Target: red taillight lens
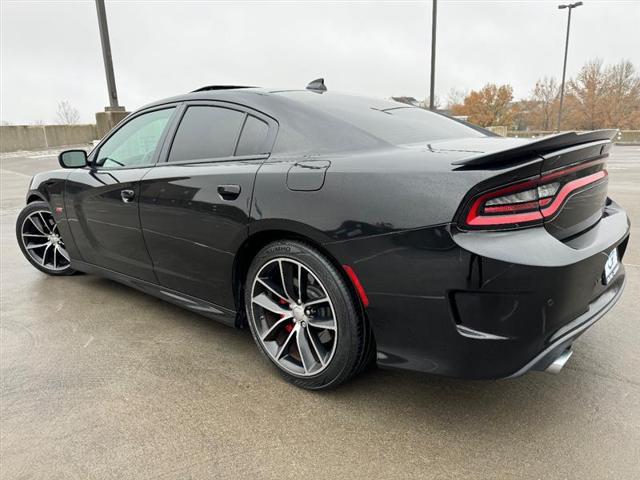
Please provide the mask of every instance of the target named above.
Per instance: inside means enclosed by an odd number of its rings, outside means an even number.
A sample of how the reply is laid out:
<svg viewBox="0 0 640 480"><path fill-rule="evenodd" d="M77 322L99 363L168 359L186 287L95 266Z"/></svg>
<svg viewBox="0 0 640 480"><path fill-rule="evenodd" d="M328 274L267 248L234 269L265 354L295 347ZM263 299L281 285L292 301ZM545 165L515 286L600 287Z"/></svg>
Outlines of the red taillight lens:
<svg viewBox="0 0 640 480"><path fill-rule="evenodd" d="M601 180L607 176L607 170L600 170L584 176L578 176L580 172L594 166L597 162L589 162L543 175L535 179L531 179L481 194L473 200L464 218L466 226L474 228L494 228L524 226L540 223L546 218L553 217L562 207L569 196L576 191Z"/></svg>

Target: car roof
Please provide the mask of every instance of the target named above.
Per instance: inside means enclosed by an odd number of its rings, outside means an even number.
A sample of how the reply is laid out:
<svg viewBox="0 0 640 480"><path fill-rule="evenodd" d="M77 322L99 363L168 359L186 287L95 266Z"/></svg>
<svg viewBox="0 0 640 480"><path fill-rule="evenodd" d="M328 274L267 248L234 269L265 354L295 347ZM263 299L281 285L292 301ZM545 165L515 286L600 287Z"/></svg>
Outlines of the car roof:
<svg viewBox="0 0 640 480"><path fill-rule="evenodd" d="M290 109L292 103L297 104L302 108L308 107L308 100L321 101L320 96L334 101L339 101L345 105L352 103L361 105L365 103L371 108L381 109L396 108L417 108L406 104L393 101L329 91L321 92L305 89L268 88L260 87L225 85L214 85L200 88L191 92L155 101L141 108L144 109L168 103L198 100L208 100L235 103L254 108L272 116L280 113L279 104L286 103Z"/></svg>
<svg viewBox="0 0 640 480"><path fill-rule="evenodd" d="M357 151L386 148L396 145L393 141L382 140L388 136L374 134L359 121L350 121L351 113L360 118L369 116L371 111L379 111L384 116L398 110L422 110L417 107L393 101L329 91L321 91L310 89L286 89L230 86L209 86L181 95L157 101L142 108L156 107L165 104L189 101L217 101L226 103L231 109L235 103L238 107L245 107L272 118L278 124L278 134L272 153L283 155L300 154L305 155Z"/></svg>

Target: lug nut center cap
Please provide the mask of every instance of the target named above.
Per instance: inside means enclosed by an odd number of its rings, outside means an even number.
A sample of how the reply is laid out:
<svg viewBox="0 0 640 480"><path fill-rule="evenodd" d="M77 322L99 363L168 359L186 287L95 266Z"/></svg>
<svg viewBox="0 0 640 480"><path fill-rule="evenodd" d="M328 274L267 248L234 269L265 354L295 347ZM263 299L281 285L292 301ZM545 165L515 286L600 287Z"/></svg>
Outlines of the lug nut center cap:
<svg viewBox="0 0 640 480"><path fill-rule="evenodd" d="M304 309L299 306L297 306L293 308L293 316L296 321L297 322L302 321L305 317Z"/></svg>

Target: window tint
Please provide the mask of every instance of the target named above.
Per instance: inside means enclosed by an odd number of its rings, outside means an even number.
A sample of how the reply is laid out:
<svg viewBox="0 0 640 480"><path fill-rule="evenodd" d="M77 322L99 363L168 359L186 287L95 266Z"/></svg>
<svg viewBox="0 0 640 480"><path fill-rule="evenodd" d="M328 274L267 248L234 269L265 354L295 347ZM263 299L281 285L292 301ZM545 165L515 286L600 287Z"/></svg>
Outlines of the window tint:
<svg viewBox="0 0 640 480"><path fill-rule="evenodd" d="M178 128L169 157L170 162L175 161L192 160L228 157L233 155L236 142L245 114L241 112L225 108L202 106L194 106L188 108Z"/></svg>
<svg viewBox="0 0 640 480"><path fill-rule="evenodd" d="M100 148L95 163L104 168L115 168L150 164L159 141L175 108L169 108L143 114L129 121L112 135Z"/></svg>
<svg viewBox="0 0 640 480"><path fill-rule="evenodd" d="M267 123L252 116L248 116L246 121L237 147L236 154L237 156L248 155L253 155L263 153L268 153L267 150L266 142L268 134L268 125Z"/></svg>
<svg viewBox="0 0 640 480"><path fill-rule="evenodd" d="M321 95L307 91L290 91L278 93L280 95L299 101L314 110L320 111L330 115L339 121L346 122L371 135L388 143L397 145L428 142L452 138L481 137L486 135L472 128L445 116L417 107L404 106L398 103L326 92Z"/></svg>

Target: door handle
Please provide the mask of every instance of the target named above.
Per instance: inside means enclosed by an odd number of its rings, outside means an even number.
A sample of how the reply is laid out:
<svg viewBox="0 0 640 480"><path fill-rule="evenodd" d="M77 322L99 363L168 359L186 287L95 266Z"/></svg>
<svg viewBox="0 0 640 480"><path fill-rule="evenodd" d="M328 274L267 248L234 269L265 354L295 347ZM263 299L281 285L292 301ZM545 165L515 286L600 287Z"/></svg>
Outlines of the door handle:
<svg viewBox="0 0 640 480"><path fill-rule="evenodd" d="M220 185L216 188L219 194L224 200L234 200L240 195L241 189L240 185Z"/></svg>
<svg viewBox="0 0 640 480"><path fill-rule="evenodd" d="M129 203L133 201L135 197L135 193L134 190L125 189L120 192L121 198L124 203Z"/></svg>

